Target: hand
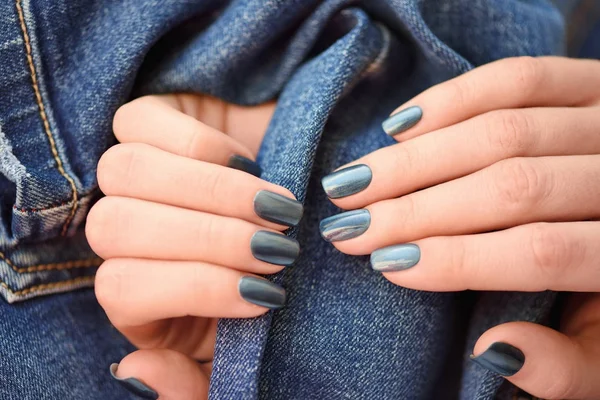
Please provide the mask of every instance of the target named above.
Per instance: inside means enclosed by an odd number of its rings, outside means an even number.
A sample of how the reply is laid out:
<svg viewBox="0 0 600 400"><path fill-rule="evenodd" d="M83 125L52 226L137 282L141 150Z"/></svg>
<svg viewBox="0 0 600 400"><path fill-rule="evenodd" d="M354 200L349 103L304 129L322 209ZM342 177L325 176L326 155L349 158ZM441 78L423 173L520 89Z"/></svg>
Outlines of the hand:
<svg viewBox="0 0 600 400"><path fill-rule="evenodd" d="M370 254L373 268L395 284L414 289L438 291L485 290L600 292L600 170L600 61L548 57L507 59L490 64L431 88L404 105L383 124L385 130L401 142L368 155L322 179L325 190L339 208L354 210L321 221L321 234L345 254ZM487 331L474 347L475 361L504 376L532 394L544 398L600 398L600 295L580 295L564 317L561 333L530 323L508 323Z"/></svg>
<svg viewBox="0 0 600 400"><path fill-rule="evenodd" d="M301 219L302 207L288 190L259 179L260 169L253 161L274 109L273 104L249 108L228 105L216 99L191 95L146 96L121 107L114 118L114 132L121 143L108 150L98 163L99 186L106 195L91 209L86 226L87 237L94 251L105 260L96 276L96 295L111 321L140 350L128 356L110 370L131 390L136 390L149 398L174 399L206 399L214 347L217 318L241 318L254 317L283 305L286 296L283 289L253 274L271 274L294 262L299 252L298 242L279 233Z"/></svg>

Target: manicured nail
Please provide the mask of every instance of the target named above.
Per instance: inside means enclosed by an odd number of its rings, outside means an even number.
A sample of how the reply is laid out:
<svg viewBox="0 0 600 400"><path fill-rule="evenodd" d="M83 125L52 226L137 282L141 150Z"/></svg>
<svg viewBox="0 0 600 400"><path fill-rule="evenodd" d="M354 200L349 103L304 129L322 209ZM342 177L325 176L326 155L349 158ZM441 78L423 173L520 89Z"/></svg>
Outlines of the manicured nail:
<svg viewBox="0 0 600 400"><path fill-rule="evenodd" d="M262 173L261 167L255 162L245 157L238 155L234 155L230 157L228 163L228 167L246 172L255 176L260 177Z"/></svg>
<svg viewBox="0 0 600 400"><path fill-rule="evenodd" d="M294 263L298 257L300 252L299 242L294 239L281 234L265 231L258 231L252 236L250 245L253 256L259 260L276 265L288 266Z"/></svg>
<svg viewBox="0 0 600 400"><path fill-rule="evenodd" d="M422 117L422 109L418 106L412 106L397 113L391 116L382 123L383 130L390 136L394 136L403 132L407 130L415 125L419 122Z"/></svg>
<svg viewBox="0 0 600 400"><path fill-rule="evenodd" d="M402 244L387 247L374 251L371 255L370 259L373 270L383 272L398 271L408 269L416 265L420 259L420 250L418 246L414 244Z"/></svg>
<svg viewBox="0 0 600 400"><path fill-rule="evenodd" d="M263 219L271 222L288 226L293 226L297 225L302 217L303 211L303 207L301 203L297 201L273 192L262 190L257 193L254 199L254 208L257 215Z"/></svg>
<svg viewBox="0 0 600 400"><path fill-rule="evenodd" d="M272 309L277 309L283 307L286 301L286 293L284 289L279 286L274 284L267 280L249 276L243 276L239 282L239 291L242 298L250 303Z"/></svg>
<svg viewBox="0 0 600 400"><path fill-rule="evenodd" d="M366 165L362 164L345 168L335 172L322 178L322 185L328 197L332 199L342 198L362 191L363 190L368 187L372 179L372 170Z"/></svg>
<svg viewBox="0 0 600 400"><path fill-rule="evenodd" d="M323 219L320 223L320 229L322 237L328 242L341 241L351 239L361 235L369 228L371 218L368 210L354 210L336 215Z"/></svg>
<svg viewBox="0 0 600 400"><path fill-rule="evenodd" d="M119 364L113 363L110 367L110 373L112 377L116 380L126 389L132 393L137 395L145 399L151 399L153 400L158 399L159 396L157 392L139 380L135 378L120 378L116 376L116 374Z"/></svg>
<svg viewBox="0 0 600 400"><path fill-rule="evenodd" d="M509 344L500 342L495 342L487 350L478 356L471 356L472 361L489 370L503 376L511 376L517 373L522 367L525 361L525 357L522 351L515 347Z"/></svg>

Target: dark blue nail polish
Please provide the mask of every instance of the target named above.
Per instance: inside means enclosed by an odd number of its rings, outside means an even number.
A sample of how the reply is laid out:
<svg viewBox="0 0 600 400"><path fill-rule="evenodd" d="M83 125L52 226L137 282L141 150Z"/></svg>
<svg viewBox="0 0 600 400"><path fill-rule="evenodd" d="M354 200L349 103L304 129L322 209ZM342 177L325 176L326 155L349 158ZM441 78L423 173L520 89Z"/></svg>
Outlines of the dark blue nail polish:
<svg viewBox="0 0 600 400"><path fill-rule="evenodd" d="M286 301L286 293L284 289L267 280L250 276L243 276L239 282L239 293L243 299L251 303L271 309L277 309L283 307Z"/></svg>
<svg viewBox="0 0 600 400"><path fill-rule="evenodd" d="M246 172L257 177L260 177L262 173L261 167L255 162L245 157L238 155L234 155L230 157L228 163L228 167Z"/></svg>
<svg viewBox="0 0 600 400"><path fill-rule="evenodd" d="M370 185L372 178L372 170L366 165L362 164L345 168L326 176L322 180L322 185L328 197L332 199L342 198L360 192Z"/></svg>
<svg viewBox="0 0 600 400"><path fill-rule="evenodd" d="M403 244L386 247L375 251L371 254L370 260L373 270L381 272L385 272L398 271L408 269L416 265L419 261L421 256L419 247L414 244Z"/></svg>
<svg viewBox="0 0 600 400"><path fill-rule="evenodd" d="M522 367L525 361L525 357L522 351L515 347L509 344L500 342L495 342L487 350L478 356L471 356L472 361L485 368L500 375L507 377L516 374Z"/></svg>
<svg viewBox="0 0 600 400"><path fill-rule="evenodd" d="M159 397L158 393L145 384L139 380L135 378L118 378L116 374L118 367L118 363L113 363L110 367L110 373L112 377L116 380L126 389L130 392L139 396L142 398L155 400Z"/></svg>
<svg viewBox="0 0 600 400"><path fill-rule="evenodd" d="M303 214L303 207L301 203L297 201L275 193L264 190L257 193L254 199L254 206L256 214L263 219L271 222L288 226L294 226L298 224Z"/></svg>
<svg viewBox="0 0 600 400"><path fill-rule="evenodd" d="M368 210L355 210L336 215L323 219L320 223L320 231L323 238L328 242L341 241L351 239L361 235L369 228L371 219L370 214Z"/></svg>
<svg viewBox="0 0 600 400"><path fill-rule="evenodd" d="M415 125L419 122L422 117L422 109L418 106L414 106L403 110L391 116L382 123L383 130L390 136L394 136L403 132L407 130Z"/></svg>
<svg viewBox="0 0 600 400"><path fill-rule="evenodd" d="M300 252L299 242L294 239L281 234L267 231L258 231L252 236L250 245L253 256L259 260L276 265L288 266L294 263L298 257Z"/></svg>

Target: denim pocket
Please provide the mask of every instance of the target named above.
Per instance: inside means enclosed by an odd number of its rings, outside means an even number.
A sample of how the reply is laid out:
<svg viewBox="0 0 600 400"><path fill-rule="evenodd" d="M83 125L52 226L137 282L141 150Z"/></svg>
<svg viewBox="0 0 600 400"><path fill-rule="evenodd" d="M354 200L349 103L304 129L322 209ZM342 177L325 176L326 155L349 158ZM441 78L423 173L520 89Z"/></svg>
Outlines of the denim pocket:
<svg viewBox="0 0 600 400"><path fill-rule="evenodd" d="M79 180L70 167L67 147L58 134L41 71L41 63L36 40L32 33L34 23L21 1L0 4L0 16L14 15L12 19L5 18L0 26L0 94L0 155L0 294L10 303L43 294L64 291L93 284L93 272L101 261L93 254L86 241L81 226L90 203L97 194L96 190L84 190Z"/></svg>

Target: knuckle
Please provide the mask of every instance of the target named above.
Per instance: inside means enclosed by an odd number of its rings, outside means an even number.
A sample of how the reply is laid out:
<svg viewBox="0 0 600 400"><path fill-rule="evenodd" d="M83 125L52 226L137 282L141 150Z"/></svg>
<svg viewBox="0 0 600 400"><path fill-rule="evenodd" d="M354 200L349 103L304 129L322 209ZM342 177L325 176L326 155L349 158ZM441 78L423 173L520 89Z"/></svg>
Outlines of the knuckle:
<svg viewBox="0 0 600 400"><path fill-rule="evenodd" d="M464 108L468 106L473 98L473 90L469 80L461 77L455 79L448 82L450 95L449 97L450 103L458 109Z"/></svg>
<svg viewBox="0 0 600 400"><path fill-rule="evenodd" d="M402 229L410 232L415 225L415 221L419 221L419 217L415 214L418 212L417 207L416 201L413 195L402 196L399 200L402 212L399 213L400 221L393 221L391 230L390 235L392 237L397 234L398 225L404 228Z"/></svg>
<svg viewBox="0 0 600 400"><path fill-rule="evenodd" d="M449 267L446 271L446 277L444 280L445 283L458 281L466 283L466 279L471 276L472 272L467 269L467 260L466 247L464 241L459 237L449 237L446 241L447 250Z"/></svg>
<svg viewBox="0 0 600 400"><path fill-rule="evenodd" d="M117 194L131 187L130 185L137 183L136 173L137 169L136 167L139 160L139 154L141 150L141 145L131 144L119 144L112 147L103 154L98 164L98 169L97 173L98 183L102 191L106 194Z"/></svg>
<svg viewBox="0 0 600 400"><path fill-rule="evenodd" d="M512 211L516 210L525 211L529 210L538 205L540 201L545 195L543 177L537 169L531 162L521 158L514 158L500 162L495 165L492 180L496 197L500 208L505 211Z"/></svg>
<svg viewBox="0 0 600 400"><path fill-rule="evenodd" d="M400 143L395 145L395 151L393 151L393 166L395 171L404 171L408 173L413 173L415 169L419 155L418 154L418 149L414 146L411 145L411 141L406 143Z"/></svg>
<svg viewBox="0 0 600 400"><path fill-rule="evenodd" d="M514 156L523 155L532 144L532 140L533 121L529 114L515 110L505 110L490 113L487 118L486 129L492 148L498 149L506 156Z"/></svg>
<svg viewBox="0 0 600 400"><path fill-rule="evenodd" d="M140 111L145 107L148 100L146 96L127 103L118 108L113 118L113 131L119 140L130 130L132 121L135 121Z"/></svg>
<svg viewBox="0 0 600 400"><path fill-rule="evenodd" d="M219 285L212 285L207 282L205 270L199 265L194 265L192 270L190 278L188 282L188 286L185 290L185 292L190 294L189 303L187 307L191 310L196 310L200 307L201 308L211 304L218 304L223 301L218 296L223 292L219 289ZM197 289L201 287L201 291Z"/></svg>
<svg viewBox="0 0 600 400"><path fill-rule="evenodd" d="M529 56L522 56L511 60L515 64L509 67L514 71L518 93L521 93L522 99L524 100L528 98L536 92L540 86L544 77L544 64L540 59Z"/></svg>
<svg viewBox="0 0 600 400"><path fill-rule="evenodd" d="M96 274L95 283L95 295L100 305L106 310L111 309L111 315L114 314L113 305L117 305L121 303L123 296L122 283L124 271L124 266L119 260L108 260L101 265Z"/></svg>
<svg viewBox="0 0 600 400"><path fill-rule="evenodd" d="M212 147L207 137L208 133L203 131L200 125L198 125L196 121L187 120L189 124L189 128L186 129L189 135L188 139L183 141L181 150L178 152L185 157L198 160L203 160L205 157L206 150Z"/></svg>
<svg viewBox="0 0 600 400"><path fill-rule="evenodd" d="M223 239L230 236L221 234L228 224L218 224L219 220L217 216L211 215L207 215L203 218L199 219L198 223L196 223L192 229L192 234L198 244L195 251L196 253L205 255L212 254L215 248L223 248Z"/></svg>
<svg viewBox="0 0 600 400"><path fill-rule="evenodd" d="M115 243L114 226L114 221L117 221L121 214L119 210L120 208L118 199L106 197L99 200L91 209L88 214L86 224L86 237L88 242L95 253L101 257L109 253Z"/></svg>
<svg viewBox="0 0 600 400"><path fill-rule="evenodd" d="M546 399L566 399L573 398L581 388L580 383L580 372L579 368L565 368L561 370L561 372L555 376L552 383L547 387L542 395Z"/></svg>
<svg viewBox="0 0 600 400"><path fill-rule="evenodd" d="M199 177L196 184L198 187L196 188L200 193L204 193L204 196L214 201L218 201L218 199L226 198L227 194L226 190L228 181L223 177L223 173L220 168L212 168L212 171L206 173L201 177Z"/></svg>
<svg viewBox="0 0 600 400"><path fill-rule="evenodd" d="M565 235L558 229L553 228L548 224L540 223L532 226L530 247L533 260L534 268L545 278L549 279L549 282L556 283L569 268L572 263L574 252L574 248Z"/></svg>

